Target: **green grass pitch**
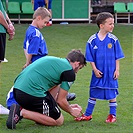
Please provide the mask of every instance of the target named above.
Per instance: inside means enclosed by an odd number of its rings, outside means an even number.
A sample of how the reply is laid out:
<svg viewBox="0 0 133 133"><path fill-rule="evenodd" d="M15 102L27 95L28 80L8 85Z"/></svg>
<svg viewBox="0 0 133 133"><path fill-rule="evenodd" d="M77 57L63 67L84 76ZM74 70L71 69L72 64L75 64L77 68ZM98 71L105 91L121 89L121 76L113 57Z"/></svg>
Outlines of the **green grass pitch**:
<svg viewBox="0 0 133 133"><path fill-rule="evenodd" d="M120 61L120 66L119 89L119 95L117 98L118 107L117 108L117 122L112 124L106 124L105 121L109 111L108 105L108 101L98 101L94 110L93 117L92 121L86 122L88 121L78 122L74 121L73 117L63 111L62 112L65 118L64 124L60 127L52 127L37 125L32 121L24 119L19 123L17 125L17 129L12 131L6 128L6 124L7 115L0 115L0 133L60 133L118 133L131 133L133 130L133 112L132 85L132 81L133 77L132 76L133 72L132 67L132 59L133 37L133 25L126 25L120 24L115 26L113 33L117 36L120 42L125 55L125 58ZM89 37L93 34L98 31L96 24L73 24L63 25L55 24L50 27L46 27L41 30L46 41L49 52L49 56L50 55L61 57L65 57L71 49L81 49L84 53L85 49L86 43ZM23 51L23 42L25 34L28 24L20 24L22 25L15 24L16 33L15 37L13 41L7 41L6 54L6 59L8 59L8 63L2 63L0 67L0 104L6 106L6 96L8 92L13 84L15 78L21 71L22 67L25 63L25 59ZM79 71L75 84L71 87L70 92L75 92L78 97L74 100L69 103L77 103L82 106L84 112L86 108L87 104L88 97L89 85L91 74L91 68L89 62L86 67Z"/></svg>

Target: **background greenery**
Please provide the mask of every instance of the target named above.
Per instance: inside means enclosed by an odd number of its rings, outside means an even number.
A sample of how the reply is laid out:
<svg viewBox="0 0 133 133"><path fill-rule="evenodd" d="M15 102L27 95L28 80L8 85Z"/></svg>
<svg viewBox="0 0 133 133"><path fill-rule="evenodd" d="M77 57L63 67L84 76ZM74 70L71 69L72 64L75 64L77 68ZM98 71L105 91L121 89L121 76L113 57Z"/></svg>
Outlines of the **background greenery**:
<svg viewBox="0 0 133 133"><path fill-rule="evenodd" d="M117 115L117 122L112 124L106 124L105 120L108 114L109 110L107 101L98 101L94 110L93 116L93 120L88 122L87 121L77 122L74 121L73 117L63 111L63 114L65 118L64 125L60 127L51 127L38 125L31 121L24 119L19 123L17 125L17 129L12 131L7 129L5 125L6 120L8 115L0 115L0 133L5 133L9 132L18 133L22 132L27 133L70 133L70 132L75 133L120 133L118 132L125 133L131 133L133 130L133 121L132 90L132 57L133 35L133 25L124 25L120 24L115 26L113 33L118 37L124 52L125 58L120 61L120 66L119 89L120 94L117 99L118 104ZM86 43L89 37L93 34L99 30L95 24L75 24L63 25L55 24L50 27L46 27L41 30L47 43L47 46L49 51L49 55L52 55L60 57L65 57L71 49L81 49L84 53L85 49ZM20 73L21 69L25 62L25 58L23 52L23 42L25 34L28 24L23 24L19 25L15 24L16 34L14 40L10 41L7 40L6 55L7 60L8 58L8 63L2 63L0 70L0 104L6 106L6 96L8 92L13 84L15 77ZM78 76L77 74L77 79L71 88L69 92L75 92L78 97L74 100L69 103L77 103L82 106L84 112L86 108L88 97L89 85L91 74L91 68L88 62L88 66L79 71Z"/></svg>

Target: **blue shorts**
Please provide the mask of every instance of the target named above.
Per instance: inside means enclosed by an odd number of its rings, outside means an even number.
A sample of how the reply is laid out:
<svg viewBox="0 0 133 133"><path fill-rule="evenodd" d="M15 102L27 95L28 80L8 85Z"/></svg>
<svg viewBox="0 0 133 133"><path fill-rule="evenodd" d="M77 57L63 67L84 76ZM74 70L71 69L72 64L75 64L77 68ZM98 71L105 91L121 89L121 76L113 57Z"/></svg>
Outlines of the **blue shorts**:
<svg viewBox="0 0 133 133"><path fill-rule="evenodd" d="M45 7L46 5L44 1L45 0L38 0L34 1L34 11L39 7ZM51 9L52 7L52 0L49 0L48 5L48 9Z"/></svg>
<svg viewBox="0 0 133 133"><path fill-rule="evenodd" d="M104 100L110 100L116 98L119 93L118 94L118 89L108 89L94 88L90 88L90 98L94 98Z"/></svg>
<svg viewBox="0 0 133 133"><path fill-rule="evenodd" d="M15 99L13 93L13 89L14 85L10 90L7 95L6 104L8 109L10 109L10 106L13 104L18 104Z"/></svg>

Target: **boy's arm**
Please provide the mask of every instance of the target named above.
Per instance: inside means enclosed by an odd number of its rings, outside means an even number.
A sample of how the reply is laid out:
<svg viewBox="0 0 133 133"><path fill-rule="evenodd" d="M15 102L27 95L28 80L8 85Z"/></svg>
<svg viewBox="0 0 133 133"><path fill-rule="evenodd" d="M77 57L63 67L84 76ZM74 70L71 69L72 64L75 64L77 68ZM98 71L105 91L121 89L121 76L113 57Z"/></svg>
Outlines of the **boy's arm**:
<svg viewBox="0 0 133 133"><path fill-rule="evenodd" d="M114 79L117 79L119 76L119 60L116 60L116 69L114 73Z"/></svg>
<svg viewBox="0 0 133 133"><path fill-rule="evenodd" d="M32 54L27 54L26 58L27 56L26 61L27 67L30 63L31 65L31 62Z"/></svg>
<svg viewBox="0 0 133 133"><path fill-rule="evenodd" d="M24 49L24 53L26 58L26 62L24 66L21 68L23 69L27 67L27 66L31 64L31 62L32 54L28 54L26 50L27 49Z"/></svg>
<svg viewBox="0 0 133 133"><path fill-rule="evenodd" d="M92 66L92 70L93 70L97 78L101 78L103 73L99 70L97 69L94 62L90 62L91 66Z"/></svg>

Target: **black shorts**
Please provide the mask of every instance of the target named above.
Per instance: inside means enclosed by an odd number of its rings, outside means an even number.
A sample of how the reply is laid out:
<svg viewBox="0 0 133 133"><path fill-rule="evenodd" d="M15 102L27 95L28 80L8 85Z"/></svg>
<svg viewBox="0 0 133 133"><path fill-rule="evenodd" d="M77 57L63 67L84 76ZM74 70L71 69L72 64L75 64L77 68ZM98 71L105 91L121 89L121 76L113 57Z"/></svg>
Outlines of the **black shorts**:
<svg viewBox="0 0 133 133"><path fill-rule="evenodd" d="M47 96L43 97L38 97L32 96L22 91L15 88L14 87L13 94L14 92L14 97L20 106L25 109L32 111L38 112L42 114L44 114L56 120L60 117L61 113L61 112L56 102L52 96L49 92L47 92Z"/></svg>
<svg viewBox="0 0 133 133"><path fill-rule="evenodd" d="M6 40L6 33L0 33L0 62L3 61L4 61L5 54Z"/></svg>

